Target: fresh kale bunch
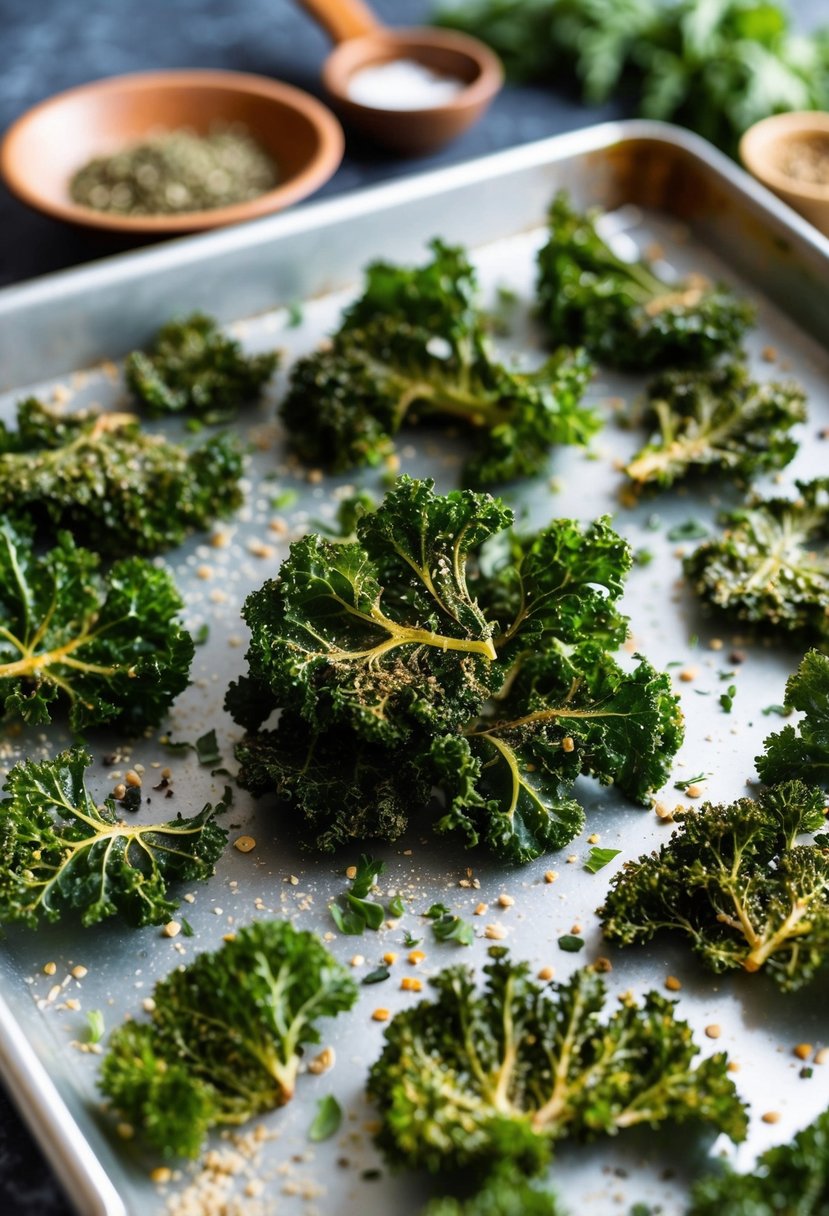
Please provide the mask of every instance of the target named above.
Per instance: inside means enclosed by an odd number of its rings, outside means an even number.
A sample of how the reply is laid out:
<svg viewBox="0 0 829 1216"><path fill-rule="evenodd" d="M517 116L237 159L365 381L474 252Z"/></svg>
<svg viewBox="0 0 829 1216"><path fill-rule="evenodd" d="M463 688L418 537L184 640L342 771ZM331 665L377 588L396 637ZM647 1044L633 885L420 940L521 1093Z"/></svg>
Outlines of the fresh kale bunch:
<svg viewBox="0 0 829 1216"><path fill-rule="evenodd" d="M614 878L600 914L607 939L621 946L646 943L660 930L674 930L689 936L693 949L715 973L739 969L752 973L764 969L783 991L794 991L810 981L829 956L829 838L824 836L809 844L796 844L798 835L817 832L825 825L823 792L797 780L762 791L755 800L743 798L730 805L705 804L701 811L683 811L675 815L680 827L658 851L627 863Z"/></svg>
<svg viewBox="0 0 829 1216"><path fill-rule="evenodd" d="M751 1173L739 1174L727 1169L705 1177L694 1186L688 1216L824 1216L829 1209L829 1110L826 1110L794 1137L791 1143L774 1147L762 1154Z"/></svg>
<svg viewBox="0 0 829 1216"><path fill-rule="evenodd" d="M341 326L328 345L296 363L280 410L294 448L304 461L338 471L365 464L378 464L393 448L392 440L403 425L416 417L464 423L474 436L474 448L463 469L465 485L481 486L534 475L544 467L551 448L558 443L585 443L599 426L595 416L579 404L593 369L583 352L560 351L535 372L510 370L493 357L484 315L477 305L477 275L463 250L433 241L431 263L411 270L378 261L367 268L364 293L344 314Z"/></svg>
<svg viewBox="0 0 829 1216"><path fill-rule="evenodd" d="M152 416L188 412L208 423L226 421L235 416L239 405L257 398L277 367L280 358L274 352L247 357L238 341L224 334L212 318L197 312L182 320L170 321L159 330L149 351L135 351L125 361L125 379L131 393L146 405Z"/></svg>
<svg viewBox="0 0 829 1216"><path fill-rule="evenodd" d="M491 1175L485 1180L480 1190L464 1201L450 1197L437 1199L427 1205L422 1216L562 1216L563 1211L554 1195L534 1187L518 1169L506 1167Z"/></svg>
<svg viewBox="0 0 829 1216"><path fill-rule="evenodd" d="M113 413L81 413L62 415L51 412L33 397L18 404L17 431L9 431L0 423L0 512L24 514L54 529L67 528L80 534L86 544L102 553L118 557L125 552L151 554L180 543L189 530L206 527L215 517L227 515L242 503L239 482L244 464L240 449L230 437L219 434L200 447L188 450L142 430L132 415Z"/></svg>
<svg viewBox="0 0 829 1216"><path fill-rule="evenodd" d="M764 753L756 759L757 770L762 780L769 785L798 778L829 788L829 657L814 649L806 654L798 669L788 680L785 693L785 705L788 709L802 712L803 716L796 727L788 723L781 731L772 734L764 741Z"/></svg>
<svg viewBox="0 0 829 1216"><path fill-rule="evenodd" d="M504 59L509 75L516 80L576 82L587 102L596 105L616 96L627 98L640 116L685 124L735 156L741 134L755 122L779 111L829 109L829 36L825 29L808 36L794 33L786 6L773 0L723 0L708 5L696 0L443 0L437 21L484 38Z"/></svg>
<svg viewBox="0 0 829 1216"><path fill-rule="evenodd" d="M56 547L36 555L30 526L0 518L0 703L7 716L38 725L50 722L52 702L65 699L73 731L110 721L135 730L158 724L175 697L187 687L195 645L178 620L183 604L169 574L142 558L123 558L102 575L99 556L76 546L69 533L59 532Z"/></svg>
<svg viewBox="0 0 829 1216"><path fill-rule="evenodd" d="M293 1097L304 1045L321 1042L317 1021L350 1010L357 998L355 982L312 933L298 931L288 920L256 923L240 930L216 952L201 954L154 985L151 1023L126 1022L112 1034L98 1083L114 1109L136 1127L147 1143L167 1157L197 1157L207 1132L215 1126L235 1126L286 1103Z"/></svg>
<svg viewBox="0 0 829 1216"><path fill-rule="evenodd" d="M678 282L663 282L645 261L627 262L616 256L595 227L600 214L597 210L582 214L573 209L565 192L558 192L549 211L549 238L538 254L538 310L555 344L583 345L597 361L623 370L643 371L661 368L703 367L736 348L754 319L754 309L724 289L696 275Z"/></svg>
<svg viewBox="0 0 829 1216"><path fill-rule="evenodd" d="M603 518L585 528L566 518L525 539L507 532L513 513L499 500L469 491L435 495L432 483L403 477L376 510L358 518L354 542L332 542L312 533L293 545L279 576L248 597L243 614L250 627L249 674L230 687L226 707L249 733L238 748L241 784L257 793L275 791L298 806L308 840L323 850L376 835L393 841L404 828L409 812L425 812L433 785L441 788L446 803L437 830L458 830L471 846L481 840L500 857L521 862L567 844L584 825L584 812L571 793L578 775L589 774L640 802L664 782L682 737L682 718L668 678L641 659L631 671L620 667L613 655L626 639L628 622L616 607L632 560L629 548ZM260 729L276 708L283 712L275 728Z"/></svg>
<svg viewBox="0 0 829 1216"><path fill-rule="evenodd" d="M67 913L77 913L86 927L116 914L134 926L165 923L179 904L167 895L170 882L204 879L212 875L228 835L214 820L227 807L226 800L193 816L151 825L123 822L111 797L98 805L86 789L84 773L93 760L83 748L74 748L44 762L27 761L12 767L3 788L7 796L0 804L0 925L20 921L33 928L41 921L56 921Z"/></svg>
<svg viewBox="0 0 829 1216"><path fill-rule="evenodd" d="M721 538L704 542L684 560L684 572L698 595L733 618L791 632L799 632L820 641L829 637L829 550L829 477L797 482L799 499L754 497L745 508L726 514L727 529Z"/></svg>
<svg viewBox="0 0 829 1216"><path fill-rule="evenodd" d="M504 949L495 947L493 960L485 967L486 985L479 993L470 969L449 967L431 981L435 996L397 1014L386 1031L384 1051L370 1070L368 1092L378 1106L381 1124L376 1140L391 1164L436 1172L469 1166L489 1172L509 1165L529 1174L544 1168L556 1143L567 1138L585 1140L641 1125L656 1128L666 1122L704 1121L739 1142L746 1136L747 1117L726 1070L727 1058L722 1052L695 1064L698 1049L687 1024L675 1018L673 1001L650 991L640 1006L629 993L609 1016L605 1013L606 987L590 967L576 971L567 983L544 988L531 981L527 964L513 962Z"/></svg>
<svg viewBox="0 0 829 1216"><path fill-rule="evenodd" d="M656 429L656 435L633 459L624 470L635 484L668 486L694 471L719 470L744 482L762 473L783 468L794 458L798 446L790 428L806 419L805 392L796 382L754 382L744 362L732 361L703 371L666 372L648 386L644 423Z"/></svg>

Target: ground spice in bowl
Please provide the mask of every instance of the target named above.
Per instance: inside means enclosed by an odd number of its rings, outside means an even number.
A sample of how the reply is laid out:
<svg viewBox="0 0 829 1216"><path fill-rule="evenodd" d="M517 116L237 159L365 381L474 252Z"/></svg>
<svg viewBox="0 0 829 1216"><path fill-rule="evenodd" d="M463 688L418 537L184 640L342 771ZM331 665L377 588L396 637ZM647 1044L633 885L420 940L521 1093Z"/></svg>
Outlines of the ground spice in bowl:
<svg viewBox="0 0 829 1216"><path fill-rule="evenodd" d="M220 208L249 201L274 188L278 182L278 169L270 155L254 140L242 125L214 126L206 136L185 128L151 133L146 139L110 155L94 158L73 175L70 185L70 194L74 202L98 211L127 215L169 215Z"/></svg>
<svg viewBox="0 0 829 1216"><path fill-rule="evenodd" d="M829 135L816 134L807 137L787 142L781 151L779 166L781 172L802 183L816 185L829 185Z"/></svg>

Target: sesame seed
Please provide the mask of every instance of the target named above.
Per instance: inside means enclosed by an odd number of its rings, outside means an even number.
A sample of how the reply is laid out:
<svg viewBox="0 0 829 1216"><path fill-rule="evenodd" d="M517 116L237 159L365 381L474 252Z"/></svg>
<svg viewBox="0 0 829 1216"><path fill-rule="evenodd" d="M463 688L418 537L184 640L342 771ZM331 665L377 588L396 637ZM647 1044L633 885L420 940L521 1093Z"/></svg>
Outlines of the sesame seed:
<svg viewBox="0 0 829 1216"><path fill-rule="evenodd" d="M481 902L475 907L473 914L477 916L484 915L488 910L488 904Z"/></svg>
<svg viewBox="0 0 829 1216"><path fill-rule="evenodd" d="M515 902L514 898L507 894L501 894L498 898L498 903L501 908L508 908L514 906Z"/></svg>
<svg viewBox="0 0 829 1216"><path fill-rule="evenodd" d="M83 979L88 973L88 969L82 965L77 965L71 969L72 977L78 980Z"/></svg>
<svg viewBox="0 0 829 1216"><path fill-rule="evenodd" d="M169 938L175 938L181 931L181 924L175 920L171 920L163 926L163 934Z"/></svg>
<svg viewBox="0 0 829 1216"><path fill-rule="evenodd" d="M691 667L687 667L679 672L679 677L680 681L687 683L693 682L697 677L699 673L697 668Z"/></svg>
<svg viewBox="0 0 829 1216"><path fill-rule="evenodd" d="M556 881L558 877L558 873L551 870L549 870L544 873L544 882L547 884L551 884Z"/></svg>
<svg viewBox="0 0 829 1216"><path fill-rule="evenodd" d="M507 936L506 931L502 926L492 923L494 924L488 924L485 928L484 934L487 939L494 940L502 940Z"/></svg>
<svg viewBox="0 0 829 1216"><path fill-rule="evenodd" d="M360 954L355 954L350 960L350 965L355 968L364 965L365 961L365 957Z"/></svg>
<svg viewBox="0 0 829 1216"><path fill-rule="evenodd" d="M781 1120L781 1114L777 1111L769 1111L762 1114L761 1117L762 1121L767 1124L775 1124Z"/></svg>
<svg viewBox="0 0 829 1216"><path fill-rule="evenodd" d="M718 1039L721 1035L722 1032L719 1024L714 1023L705 1027L705 1032L706 1036L712 1039Z"/></svg>

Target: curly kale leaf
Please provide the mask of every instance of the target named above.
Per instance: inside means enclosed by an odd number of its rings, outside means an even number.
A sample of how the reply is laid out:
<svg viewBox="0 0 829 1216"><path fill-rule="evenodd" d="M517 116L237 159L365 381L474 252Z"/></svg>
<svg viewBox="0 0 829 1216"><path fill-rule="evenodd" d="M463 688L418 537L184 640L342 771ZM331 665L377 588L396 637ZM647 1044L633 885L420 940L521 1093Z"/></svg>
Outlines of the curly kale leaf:
<svg viewBox="0 0 829 1216"><path fill-rule="evenodd" d="M796 727L788 724L779 732L772 733L764 742L764 753L756 759L757 770L762 780L768 785L799 778L829 788L829 658L815 649L806 654L798 669L787 681L784 703L787 709L799 711L804 715Z"/></svg>
<svg viewBox="0 0 829 1216"><path fill-rule="evenodd" d="M397 750L365 741L346 729L332 729L320 734L309 732L307 724L293 714L283 712L275 729L249 733L237 746L236 755L239 762L238 784L258 796L273 791L299 813L291 817L302 840L310 847L329 853L349 844L374 839L394 841L404 833L411 810L428 805L432 784L417 767L408 744Z"/></svg>
<svg viewBox="0 0 829 1216"><path fill-rule="evenodd" d="M805 394L796 382L753 382L745 363L731 362L706 371L667 372L648 385L646 422L658 429L655 437L629 463L625 471L635 484L668 486L692 472L720 470L744 482L760 474L785 467L794 458L798 445L790 433L792 427L806 419Z"/></svg>
<svg viewBox="0 0 829 1216"><path fill-rule="evenodd" d="M150 1024L127 1022L112 1034L98 1083L114 1109L137 1128L148 1144L168 1157L197 1156L210 1127L236 1126L257 1115L286 1104L294 1094L303 1046L321 1042L317 1021L350 1010L358 994L353 980L312 933L299 931L286 921L256 923L240 930L215 953L203 953L156 984L153 993L154 1006Z"/></svg>
<svg viewBox="0 0 829 1216"><path fill-rule="evenodd" d="M116 914L134 926L165 923L179 904L168 895L169 883L210 877L228 836L214 818L226 805L207 806L197 815L158 824L128 824L119 818L112 797L98 806L85 787L84 770L93 762L88 752L76 747L44 762L24 761L12 768L3 788L7 795L0 807L0 924L20 921L34 928L41 920L56 921L67 913L77 913L86 927Z"/></svg>
<svg viewBox="0 0 829 1216"><path fill-rule="evenodd" d="M567 844L584 824L584 814L571 793L578 775L592 775L639 802L664 782L682 737L682 719L668 680L643 661L628 674L611 657L627 636L627 622L617 607L631 559L629 547L602 518L585 529L572 520L557 520L536 536L521 539L505 532L512 515L499 501L467 491L435 496L431 483L402 478L377 510L358 518L355 543L335 544L311 535L295 545L279 576L249 598L244 612L251 627L250 674L231 686L225 704L248 734L238 748L242 784L258 793L272 789L302 809L306 837L324 848L375 835L395 840L405 826L408 810L425 812L434 785L446 803L436 829L461 831L470 846L480 841L504 859L521 862ZM275 709L284 711L276 730L258 730Z"/></svg>
<svg viewBox="0 0 829 1216"><path fill-rule="evenodd" d="M562 1216L563 1210L552 1193L542 1191L531 1185L519 1170L506 1167L484 1180L482 1187L470 1197L464 1200L449 1197L433 1200L423 1211L422 1216Z"/></svg>
<svg viewBox="0 0 829 1216"><path fill-rule="evenodd" d="M437 1172L470 1165L488 1172L512 1165L523 1172L534 1173L545 1165L556 1142L567 1138L590 1139L642 1124L655 1128L668 1121L702 1120L738 1141L744 1139L748 1120L726 1071L727 1057L722 1053L695 1064L698 1049L687 1024L675 1018L673 1003L654 991L639 1005L628 995L609 1017L605 1014L606 988L590 967L576 972L568 983L542 988L530 979L528 965L512 962L501 948L485 970L487 980L483 992L477 992L472 972L463 967L448 968L431 981L436 996L396 1015L386 1032L383 1052L370 1071L368 1089L379 1110L381 1125L376 1140L391 1164Z"/></svg>
<svg viewBox="0 0 829 1216"><path fill-rule="evenodd" d="M599 426L596 417L579 405L593 368L582 352L561 351L534 372L508 370L492 354L483 313L477 308L477 277L463 250L434 241L432 262L412 270L378 262L368 268L364 294L345 312L342 324L327 347L297 362L281 412L295 449L305 461L340 471L361 464L376 464L393 449L393 436L415 417L465 423L475 435L475 449L463 468L465 485L481 486L536 474L544 467L551 448L558 443L585 443Z"/></svg>
<svg viewBox="0 0 829 1216"><path fill-rule="evenodd" d="M704 543L684 560L684 571L694 589L703 599L734 618L790 632L798 632L821 641L829 637L829 549L829 478L796 483L801 496L796 500L754 498L747 507L726 516L727 528L722 537Z"/></svg>
<svg viewBox="0 0 829 1216"><path fill-rule="evenodd" d="M698 812L678 812L679 829L657 852L627 863L614 878L600 914L607 939L622 946L647 943L661 930L679 931L690 938L693 950L717 973L738 969L753 973L764 969L783 991L793 991L810 981L829 955L829 849L815 844L795 844L800 833L818 831L825 823L822 792L795 781L763 791L756 801L745 798L727 806L707 804Z"/></svg>
<svg viewBox="0 0 829 1216"><path fill-rule="evenodd" d="M146 405L151 416L188 412L208 423L226 421L234 417L239 405L257 398L277 367L279 359L276 353L246 356L239 342L224 334L212 318L197 312L184 319L171 321L159 330L149 351L135 351L125 361L125 381L131 393Z"/></svg>
<svg viewBox="0 0 829 1216"><path fill-rule="evenodd" d="M135 729L158 724L175 697L187 686L195 644L177 620L183 604L169 575L141 558L124 558L102 576L97 555L77 547L68 532L59 533L56 546L44 554L35 555L30 527L0 519L0 702L7 716L40 725L51 721L51 703L62 698L68 706L70 727L75 730L109 721Z"/></svg>
<svg viewBox="0 0 829 1216"><path fill-rule="evenodd" d="M754 310L723 287L711 284L697 276L670 284L658 278L646 261L628 262L616 256L597 230L598 211L582 214L573 209L565 192L558 193L550 209L548 241L539 253L538 295L539 311L555 344L583 345L596 360L619 369L644 371L658 368L703 367L737 347L754 318Z"/></svg>
<svg viewBox="0 0 829 1216"><path fill-rule="evenodd" d="M821 1216L826 1212L829 1199L829 1109L796 1135L790 1143L774 1147L762 1154L750 1174L738 1174L724 1167L722 1172L704 1177L693 1188L689 1216Z"/></svg>
<svg viewBox="0 0 829 1216"><path fill-rule="evenodd" d="M85 544L108 556L120 556L126 549L148 555L180 543L190 530L204 528L217 517L227 515L243 502L238 483L243 469L243 457L236 442L223 434L190 451L142 430L132 415L99 413L54 414L32 397L18 405L18 429L14 432L0 429L0 512L25 514L53 530L64 527L82 536Z"/></svg>
<svg viewBox="0 0 829 1216"><path fill-rule="evenodd" d="M431 484L403 478L376 511L358 520L356 543L333 543L312 534L293 544L277 582L270 581L248 598L243 612L253 634L248 655L252 680L272 690L277 705L297 711L316 729L339 723L349 724L366 739L397 743L410 734L414 723L446 725L466 719L488 692L494 672L493 629L468 591L465 568L470 549L511 521L511 512L491 497L463 490L444 497L433 494Z"/></svg>

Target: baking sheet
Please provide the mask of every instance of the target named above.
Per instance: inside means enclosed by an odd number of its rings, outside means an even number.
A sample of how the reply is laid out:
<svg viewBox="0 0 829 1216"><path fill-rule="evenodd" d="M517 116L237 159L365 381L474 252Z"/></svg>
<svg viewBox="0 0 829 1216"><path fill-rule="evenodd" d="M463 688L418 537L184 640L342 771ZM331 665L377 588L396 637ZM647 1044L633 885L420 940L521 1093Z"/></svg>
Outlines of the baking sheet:
<svg viewBox="0 0 829 1216"><path fill-rule="evenodd" d="M515 953L563 978L601 953L611 959L610 994L660 988L669 973L682 979L679 1011L694 1025L703 1053L726 1048L741 1067L734 1080L752 1108L751 1137L734 1159L741 1168L814 1117L829 1102L829 1068L801 1080L793 1045L827 1042L825 976L795 997L783 997L761 977L715 978L698 967L682 944L614 952L602 944L594 911L621 862L665 840L671 828L613 792L582 781L588 827L566 851L511 869L415 825L397 845L371 848L388 863L381 890L401 893L408 911L396 927L355 939L336 935L326 905L347 886L342 870L357 859L358 848L330 858L300 854L270 799L255 803L241 790L226 821L258 842L247 856L229 847L212 881L190 888L182 910L195 934L168 940L157 929L129 930L113 922L86 931L66 925L31 933L11 931L1 944L0 1064L55 1160L74 1172L69 1187L81 1212L160 1214L192 1176L186 1166L167 1187L149 1181L150 1162L133 1145L116 1141L97 1107L95 1058L70 1045L85 1037L85 1012L100 1008L109 1028L140 1009L155 980L256 916L289 916L301 927L332 935L329 946L344 961L363 954L357 980L392 949L400 955L386 984L362 987L356 1011L323 1026L323 1042L336 1048L336 1067L324 1076L303 1075L294 1102L262 1121L268 1135L229 1183L242 1212L342 1216L417 1212L429 1189L420 1178L390 1176L370 1143L373 1113L362 1096L366 1070L381 1048L382 1026L370 1020L374 1007L403 1008L418 997L400 991L406 930L424 939L423 978L450 962L486 960L485 924L499 923ZM567 184L579 203L605 202L614 208L606 227L620 251L660 244L671 269L701 271L733 283L760 305L760 324L748 343L759 376L796 374L810 395L800 454L778 482L825 472L827 447L816 436L829 422L829 323L821 312L829 246L714 155L692 137L640 122L593 130L461 168L344 200L258 225L258 269L252 270L255 234L241 230L169 246L39 284L0 296L0 339L10 391L0 401L0 417L8 418L23 391L71 397L70 406L123 407L123 387L112 366L23 387L39 347L37 327L29 330L27 351L14 350L13 335L40 318L45 369L77 367L79 358L126 351L176 310L199 305L228 317L256 308L260 315L232 326L252 351L279 345L291 360L332 329L359 267L370 255L418 259L431 235L472 241L487 301L504 285L530 301L539 221L556 185ZM705 792L719 802L743 794L764 735L780 724L761 709L782 699L784 684L803 652L788 645L756 646L704 615L684 587L671 527L692 518L706 524L738 496L715 480L621 507L617 464L643 444L644 433L619 428L613 401L637 394L641 379L600 374L588 393L607 420L588 453L562 448L550 458L548 475L503 492L524 523L540 526L553 516L613 514L619 531L654 558L631 573L625 600L634 642L658 668L674 662L698 672L692 683L678 683L688 727L673 779L710 772ZM227 768L239 731L220 708L225 687L244 667L246 633L238 612L247 593L277 571L291 538L333 517L340 497L356 484L378 489L380 473L310 480L287 460L273 409L284 383L283 371L262 405L242 413L237 428L254 443L244 510L220 530L231 542L219 549L201 535L162 558L186 596L188 625L209 624L209 640L197 650L192 686L179 700L163 731L136 742L110 734L91 735L93 793L106 794L127 769L141 763L151 804L140 815L188 813L221 796L226 779L162 748L158 734L191 740L215 725ZM558 1150L554 1181L569 1211L625 1212L635 1200L658 1205L667 1216L682 1212L688 1183L711 1153L731 1152L728 1142L669 1130ZM440 491L455 486L462 441L413 430L397 441L402 472L435 478ZM421 912L439 899L475 923L477 940L470 949L434 944ZM696 190L670 198L670 215L637 205L660 192L631 167L670 162ZM6 769L21 755L52 755L68 738L54 727L4 737L0 765ZM330 1142L311 1146L306 1137L317 1099L333 1092L347 1113L342 1132ZM541 360L539 337L525 315L502 347ZM582 869L591 832L621 855L595 877ZM580 955L562 953L555 940L578 924L588 945ZM152 794L153 774L171 767L175 799ZM719 694L733 681L738 689L731 716L719 709ZM303 324L291 329L288 303L306 295ZM692 805L669 784L662 802ZM288 488L298 493L290 509L273 505ZM234 252L254 280L246 286L233 265ZM748 655L737 669L727 658L735 645ZM713 1022L723 1031L715 1044L701 1032ZM807 315L811 337L786 314ZM229 293L212 296L225 267ZM516 900L508 910L494 906L501 892ZM768 1110L781 1114L774 1126L759 1120ZM485 917L471 915L481 900L491 906ZM70 976L78 963L89 970L81 981ZM110 294L110 321L100 302Z"/></svg>

